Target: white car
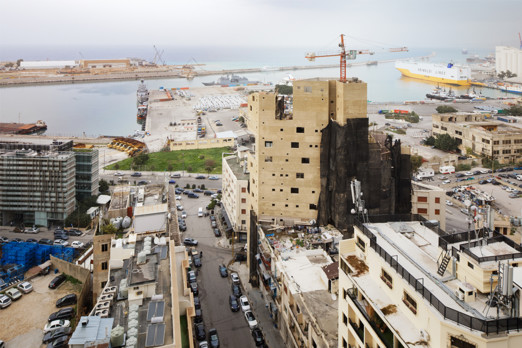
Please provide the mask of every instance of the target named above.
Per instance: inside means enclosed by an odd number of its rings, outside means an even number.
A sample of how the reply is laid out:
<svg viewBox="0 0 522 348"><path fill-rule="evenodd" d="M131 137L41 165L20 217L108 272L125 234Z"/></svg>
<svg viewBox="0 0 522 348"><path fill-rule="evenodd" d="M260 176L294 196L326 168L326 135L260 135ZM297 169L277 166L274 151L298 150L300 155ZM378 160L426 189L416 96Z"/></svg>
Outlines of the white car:
<svg viewBox="0 0 522 348"><path fill-rule="evenodd" d="M83 248L85 246L84 243L83 243L79 241L73 241L71 245L74 248Z"/></svg>
<svg viewBox="0 0 522 348"><path fill-rule="evenodd" d="M178 211L183 211L184 209L182 205L178 204L176 206Z"/></svg>
<svg viewBox="0 0 522 348"><path fill-rule="evenodd" d="M239 299L240 305L243 312L249 311L251 308L247 297L243 295Z"/></svg>
<svg viewBox="0 0 522 348"><path fill-rule="evenodd" d="M32 227L34 228L26 229L25 228L24 233L30 233L34 234L39 233L40 229L39 231L39 228Z"/></svg>
<svg viewBox="0 0 522 348"><path fill-rule="evenodd" d="M441 180L445 180L449 178L448 177L444 175L443 175L439 176L440 181Z"/></svg>
<svg viewBox="0 0 522 348"><path fill-rule="evenodd" d="M218 195L219 194L212 194L211 197L211 199L217 199Z"/></svg>
<svg viewBox="0 0 522 348"><path fill-rule="evenodd" d="M12 301L8 296L0 294L0 308L3 309L11 305Z"/></svg>
<svg viewBox="0 0 522 348"><path fill-rule="evenodd" d="M471 176L474 174L472 172L468 171L463 174L467 176Z"/></svg>
<svg viewBox="0 0 522 348"><path fill-rule="evenodd" d="M244 313L246 319L250 328L251 329L255 329L253 328L257 327L257 322L252 312L252 311L249 310Z"/></svg>
<svg viewBox="0 0 522 348"><path fill-rule="evenodd" d="M187 215L186 211L183 211L181 214L181 218L186 219L187 217Z"/></svg>
<svg viewBox="0 0 522 348"><path fill-rule="evenodd" d="M182 200L182 196L178 195L176 195L175 198L177 200Z"/></svg>
<svg viewBox="0 0 522 348"><path fill-rule="evenodd" d="M56 239L58 240L55 240L53 244L56 245L67 246L70 244L66 241L61 239Z"/></svg>
<svg viewBox="0 0 522 348"><path fill-rule="evenodd" d="M61 319L63 320L56 320L49 323L45 325L44 330L44 334L48 332L53 331L60 328L70 327L70 322L69 320L65 320Z"/></svg>
<svg viewBox="0 0 522 348"><path fill-rule="evenodd" d="M233 283L239 284L240 282L240 280L238 274L234 272L235 273L231 273L230 276L232 280Z"/></svg>
<svg viewBox="0 0 522 348"><path fill-rule="evenodd" d="M17 287L19 290L26 294L32 291L33 289L32 284L26 281L25 282L18 284Z"/></svg>
<svg viewBox="0 0 522 348"><path fill-rule="evenodd" d="M449 184L451 182L448 178L448 180L445 180L441 183L445 184Z"/></svg>
<svg viewBox="0 0 522 348"><path fill-rule="evenodd" d="M116 172L115 171L114 176L123 176L124 174L120 172Z"/></svg>
<svg viewBox="0 0 522 348"><path fill-rule="evenodd" d="M449 206L453 206L453 203L451 201L447 200L446 201L446 205Z"/></svg>

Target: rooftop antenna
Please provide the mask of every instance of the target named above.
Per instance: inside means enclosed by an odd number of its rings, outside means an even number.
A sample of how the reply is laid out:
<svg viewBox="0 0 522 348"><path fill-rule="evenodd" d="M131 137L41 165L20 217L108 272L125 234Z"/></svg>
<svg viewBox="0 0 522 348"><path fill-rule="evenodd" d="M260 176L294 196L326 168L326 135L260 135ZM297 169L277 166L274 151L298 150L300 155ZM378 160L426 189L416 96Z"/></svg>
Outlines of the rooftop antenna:
<svg viewBox="0 0 522 348"><path fill-rule="evenodd" d="M355 179L353 179L350 184L351 188L352 199L352 203L355 205L355 209L352 209L351 212L353 214L357 214L360 219L361 217L364 223L369 223L367 208L366 210L365 206L365 201L361 198L363 197L363 193L361 189L361 182Z"/></svg>

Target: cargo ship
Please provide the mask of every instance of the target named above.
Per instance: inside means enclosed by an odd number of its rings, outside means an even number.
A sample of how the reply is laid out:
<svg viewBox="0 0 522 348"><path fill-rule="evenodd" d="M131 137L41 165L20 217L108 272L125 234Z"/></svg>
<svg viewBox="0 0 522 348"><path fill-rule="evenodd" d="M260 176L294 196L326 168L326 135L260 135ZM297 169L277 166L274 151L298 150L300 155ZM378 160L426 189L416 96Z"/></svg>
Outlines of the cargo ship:
<svg viewBox="0 0 522 348"><path fill-rule="evenodd" d="M43 134L47 130L47 126L45 122L39 119L35 124L13 123L0 123L0 133L5 134Z"/></svg>
<svg viewBox="0 0 522 348"><path fill-rule="evenodd" d="M204 82L202 83L206 86L215 86L215 85L224 87L228 87L244 85L256 85L262 83L258 81L249 81L246 77L242 77L237 75L231 74L233 75L225 75L220 77L217 81L213 82Z"/></svg>
<svg viewBox="0 0 522 348"><path fill-rule="evenodd" d="M138 106L143 104L147 102L149 98L149 93L147 88L145 84L144 85L144 80L141 80L141 84L138 86L137 95L137 104Z"/></svg>
<svg viewBox="0 0 522 348"><path fill-rule="evenodd" d="M455 85L466 86L471 84L470 76L471 72L469 66L455 65L453 63L449 63L446 65L426 62L406 61L396 61L395 66L404 76L435 82Z"/></svg>

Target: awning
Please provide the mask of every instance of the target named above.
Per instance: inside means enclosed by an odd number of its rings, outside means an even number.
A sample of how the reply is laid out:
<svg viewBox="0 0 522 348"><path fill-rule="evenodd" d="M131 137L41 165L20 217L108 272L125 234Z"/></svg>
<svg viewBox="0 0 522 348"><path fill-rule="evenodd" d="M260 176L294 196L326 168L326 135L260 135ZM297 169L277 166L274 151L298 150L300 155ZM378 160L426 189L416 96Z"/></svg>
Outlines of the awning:
<svg viewBox="0 0 522 348"><path fill-rule="evenodd" d="M225 220L226 225L225 230L225 232L227 232L231 230L233 230L232 225L228 216L226 209L222 209L222 215Z"/></svg>

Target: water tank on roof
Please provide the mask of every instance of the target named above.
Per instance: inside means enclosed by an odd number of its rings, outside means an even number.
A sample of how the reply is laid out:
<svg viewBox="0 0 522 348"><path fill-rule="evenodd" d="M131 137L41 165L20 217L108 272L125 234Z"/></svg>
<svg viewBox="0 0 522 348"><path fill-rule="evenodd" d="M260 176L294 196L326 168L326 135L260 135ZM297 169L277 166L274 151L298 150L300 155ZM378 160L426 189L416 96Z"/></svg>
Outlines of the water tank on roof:
<svg viewBox="0 0 522 348"><path fill-rule="evenodd" d="M137 264L142 264L146 262L146 257L147 253L144 251L138 253Z"/></svg>
<svg viewBox="0 0 522 348"><path fill-rule="evenodd" d="M137 330L138 326L138 320L134 319L130 320L129 320L128 324L128 328L130 329L132 328L136 328Z"/></svg>
<svg viewBox="0 0 522 348"><path fill-rule="evenodd" d="M152 241L152 237L148 236L150 237L145 237L144 240L145 243L148 243L146 242L151 243Z"/></svg>
<svg viewBox="0 0 522 348"><path fill-rule="evenodd" d="M139 309L139 305L135 304L129 306L129 310L132 312L137 312Z"/></svg>
<svg viewBox="0 0 522 348"><path fill-rule="evenodd" d="M165 237L161 237L160 239L159 237L159 242L156 244L162 245L166 245L166 239Z"/></svg>
<svg viewBox="0 0 522 348"><path fill-rule="evenodd" d="M122 227L125 229L129 227L130 227L132 220L130 217L126 216L123 220L122 223Z"/></svg>
<svg viewBox="0 0 522 348"><path fill-rule="evenodd" d="M111 330L111 336L110 340L111 346L116 347L122 346L124 342L124 329L123 327L118 325L119 326L117 326Z"/></svg>
<svg viewBox="0 0 522 348"><path fill-rule="evenodd" d="M137 320L139 315L137 311L132 311L130 312L128 317L129 321L133 320Z"/></svg>
<svg viewBox="0 0 522 348"><path fill-rule="evenodd" d="M119 297L123 298L127 298L128 296L127 279L123 279L120 281L119 292Z"/></svg>
<svg viewBox="0 0 522 348"><path fill-rule="evenodd" d="M120 229L121 225L123 219L121 217L117 217L119 218L116 218L113 224L113 225L116 229Z"/></svg>
<svg viewBox="0 0 522 348"><path fill-rule="evenodd" d="M126 344L126 348L136 348L137 344L137 338L135 337L131 337L127 339Z"/></svg>
<svg viewBox="0 0 522 348"><path fill-rule="evenodd" d="M128 330L127 331L127 335L130 337L137 337L138 333L138 332L137 328L132 328Z"/></svg>

